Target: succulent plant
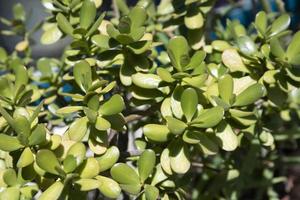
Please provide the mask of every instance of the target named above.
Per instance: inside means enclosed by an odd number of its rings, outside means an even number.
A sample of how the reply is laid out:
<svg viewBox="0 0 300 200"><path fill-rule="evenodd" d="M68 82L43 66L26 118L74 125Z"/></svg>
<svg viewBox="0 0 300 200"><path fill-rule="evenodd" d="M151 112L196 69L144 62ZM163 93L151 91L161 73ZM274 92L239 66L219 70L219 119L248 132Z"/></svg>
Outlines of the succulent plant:
<svg viewBox="0 0 300 200"><path fill-rule="evenodd" d="M131 7L122 0L113 1L113 9L103 12L101 0L41 0L50 15L32 30L25 29L26 15L21 3L13 7L14 19L10 20L1 18L0 22L7 24L11 30L0 32L5 35L20 35L23 40L17 44L13 53L7 53L4 47L0 49L0 199L17 200L41 199L92 199L138 199L149 200L164 199L241 199L253 188L265 196L253 196L258 199L267 196L271 199L276 199L275 184L285 180L280 173L280 163L289 159L279 150L299 138L300 58L299 32L294 34L289 28L291 20L288 14L270 13L263 11L257 12L254 23L248 28L237 21L227 19L226 23L221 24L214 8L216 1L204 0L162 0L158 3L147 0L141 0ZM31 56L31 34L40 28L44 31L40 39L46 47L68 36L71 41L60 58L45 57L36 59ZM215 33L215 37L210 37L211 32Z"/></svg>

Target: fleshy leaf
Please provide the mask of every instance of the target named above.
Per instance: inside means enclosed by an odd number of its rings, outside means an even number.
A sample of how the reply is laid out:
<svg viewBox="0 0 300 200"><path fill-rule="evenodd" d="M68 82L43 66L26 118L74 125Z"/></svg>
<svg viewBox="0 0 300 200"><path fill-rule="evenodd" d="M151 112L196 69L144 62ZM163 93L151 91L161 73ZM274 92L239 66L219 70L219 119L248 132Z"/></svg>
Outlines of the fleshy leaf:
<svg viewBox="0 0 300 200"><path fill-rule="evenodd" d="M33 164L34 159L33 154L30 149L30 147L29 149L28 147L24 149L17 163L17 167L20 168L26 167L27 166L31 164L32 162Z"/></svg>
<svg viewBox="0 0 300 200"><path fill-rule="evenodd" d="M52 199L50 200L55 200L59 199L60 196L63 190L64 186L62 183L63 182L58 181L54 183L46 190L45 190L38 199L39 200L47 200Z"/></svg>
<svg viewBox="0 0 300 200"><path fill-rule="evenodd" d="M289 15L287 14L283 14L274 21L273 22L271 26L270 33L270 37L273 36L274 36L285 30L289 27L291 20Z"/></svg>
<svg viewBox="0 0 300 200"><path fill-rule="evenodd" d="M60 163L55 155L52 151L45 149L41 149L43 150L39 150L36 155L36 161L38 166L47 172L51 173L52 174L59 175L61 171Z"/></svg>
<svg viewBox="0 0 300 200"><path fill-rule="evenodd" d="M249 71L244 64L241 58L241 57L235 49L227 49L223 52L222 56L222 60L226 67L228 67L231 72L239 71L244 72L249 72Z"/></svg>
<svg viewBox="0 0 300 200"><path fill-rule="evenodd" d="M100 170L99 165L96 159L92 157L91 157L89 158L88 158L79 166L78 173L79 174L81 178L93 178L97 175L98 175Z"/></svg>
<svg viewBox="0 0 300 200"><path fill-rule="evenodd" d="M157 89L161 81L160 77L159 76L154 74L149 74L137 73L133 75L132 76L132 80L134 84L142 88L149 89Z"/></svg>
<svg viewBox="0 0 300 200"><path fill-rule="evenodd" d="M189 64L190 60L190 58L188 54L189 50L189 47L187 42L185 38L181 36L176 36L171 39L170 40L167 46L167 50L173 66L179 71L184 71L184 68Z"/></svg>
<svg viewBox="0 0 300 200"><path fill-rule="evenodd" d="M73 35L73 32L74 30L71 24L70 23L63 14L59 13L58 13L56 17L57 22L59 27L64 33L69 35Z"/></svg>
<svg viewBox="0 0 300 200"><path fill-rule="evenodd" d="M102 176L96 176L96 178L99 182L100 181L99 189L101 193L105 196L109 198L115 199L116 198L120 195L121 191L121 189L118 183L112 179Z"/></svg>
<svg viewBox="0 0 300 200"><path fill-rule="evenodd" d="M76 82L81 89L85 92L87 91L92 84L92 76L91 67L87 61L83 60L75 64L73 71L73 74ZM86 0L89 1L91 0Z"/></svg>
<svg viewBox="0 0 300 200"><path fill-rule="evenodd" d="M16 137L10 136L4 134L0 134L0 148L2 151L6 151L9 152L17 150L23 147L23 146Z"/></svg>
<svg viewBox="0 0 300 200"><path fill-rule="evenodd" d="M166 119L167 122L167 126L171 133L176 134L174 135L178 135L182 134L187 127L187 125L183 122L177 119L170 116L167 116Z"/></svg>
<svg viewBox="0 0 300 200"><path fill-rule="evenodd" d="M118 94L115 94L106 102L102 105L100 106L99 113L103 115L114 115L119 113L125 108L125 104L122 97Z"/></svg>
<svg viewBox="0 0 300 200"><path fill-rule="evenodd" d="M221 122L217 127L216 135L221 141L221 146L223 150L228 151L232 151L236 149L239 143L237 135L235 134L230 125L225 122Z"/></svg>
<svg viewBox="0 0 300 200"><path fill-rule="evenodd" d="M191 120L195 114L197 109L198 101L198 96L196 90L192 88L188 88L184 90L181 97L181 106L184 114L187 120L187 121L191 121Z"/></svg>
<svg viewBox="0 0 300 200"><path fill-rule="evenodd" d="M286 55L287 53L287 57L290 63L296 65L300 65L300 58L299 60L300 48L299 42L300 40L300 31L298 31L293 37L293 38L288 47L287 50Z"/></svg>
<svg viewBox="0 0 300 200"><path fill-rule="evenodd" d="M219 79L218 86L219 93L222 99L223 100L227 103L230 104L233 96L233 81L232 77L228 74L226 74Z"/></svg>
<svg viewBox="0 0 300 200"><path fill-rule="evenodd" d="M138 162L138 170L140 179L142 183L147 179L152 172L154 167L156 163L156 158L154 150L148 149L141 154L139 159Z"/></svg>
<svg viewBox="0 0 300 200"><path fill-rule="evenodd" d="M158 124L148 124L143 127L143 132L146 137L152 141L159 142L165 142L169 140L171 136L171 134L167 126Z"/></svg>
<svg viewBox="0 0 300 200"><path fill-rule="evenodd" d="M207 128L216 126L222 119L224 114L224 110L222 107L218 106L215 107L201 111L199 115L191 122L191 125L196 127L203 128Z"/></svg>
<svg viewBox="0 0 300 200"><path fill-rule="evenodd" d="M113 179L120 183L120 184L131 185L135 185L139 184L139 177L136 171L131 167L126 164L122 163L117 163L111 168L110 173Z"/></svg>
<svg viewBox="0 0 300 200"><path fill-rule="evenodd" d="M120 154L119 149L115 146L110 146L112 147L108 148L104 155L100 156L101 157L96 158L99 164L100 170L100 172L105 171L109 169L118 161Z"/></svg>
<svg viewBox="0 0 300 200"><path fill-rule="evenodd" d="M87 117L83 117L78 119L77 119L71 124L69 129L67 133L70 139L75 141L79 141L87 134L89 130L88 123L88 119Z"/></svg>
<svg viewBox="0 0 300 200"><path fill-rule="evenodd" d="M80 26L85 29L88 29L94 21L94 20L96 16L96 7L94 1L90 0L84 0L80 11Z"/></svg>
<svg viewBox="0 0 300 200"><path fill-rule="evenodd" d="M189 158L187 146L179 139L173 141L168 148L170 152L169 154L170 156L170 163L172 170L176 173L181 174L185 174L189 169L191 165Z"/></svg>
<svg viewBox="0 0 300 200"><path fill-rule="evenodd" d="M264 86L258 83L257 83L255 84L254 84L249 87L242 92L236 97L236 102L235 100L234 106L245 106L253 103L259 99L264 96L265 90Z"/></svg>

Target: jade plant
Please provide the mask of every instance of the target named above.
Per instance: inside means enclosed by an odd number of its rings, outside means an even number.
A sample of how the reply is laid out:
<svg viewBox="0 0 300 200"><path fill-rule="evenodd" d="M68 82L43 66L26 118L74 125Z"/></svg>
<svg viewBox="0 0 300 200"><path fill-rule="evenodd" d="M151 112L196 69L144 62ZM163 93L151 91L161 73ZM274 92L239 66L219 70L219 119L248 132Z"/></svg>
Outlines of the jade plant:
<svg viewBox="0 0 300 200"><path fill-rule="evenodd" d="M228 7L216 7L217 1L205 0L160 1L140 0L130 6L123 0L114 0L110 9L103 9L102 0L40 0L49 15L31 30L26 27L27 14L20 3L13 7L13 19L1 18L0 22L8 26L0 32L5 37L16 35L22 38L12 53L0 47L0 199L6 200L31 199L50 200L67 199L140 199L144 200L195 199L278 199L282 196L277 187L286 183L285 169L293 159L283 152L297 144L300 132L299 124L300 112L300 32L295 33L289 29L291 19L288 13L261 11L256 14L254 22L247 27L237 21L226 18ZM60 57L37 57L32 55L33 38L31 34L39 30L43 32L40 39L45 48L66 38L69 42ZM230 7L237 6L231 1Z"/></svg>

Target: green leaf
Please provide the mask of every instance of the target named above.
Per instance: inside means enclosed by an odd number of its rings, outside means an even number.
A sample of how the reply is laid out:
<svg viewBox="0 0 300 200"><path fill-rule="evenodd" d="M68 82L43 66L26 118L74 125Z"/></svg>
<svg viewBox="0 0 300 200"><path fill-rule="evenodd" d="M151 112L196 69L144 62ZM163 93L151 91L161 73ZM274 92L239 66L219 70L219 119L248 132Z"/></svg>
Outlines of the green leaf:
<svg viewBox="0 0 300 200"><path fill-rule="evenodd" d="M176 118L181 119L183 115L183 112L181 106L181 102L180 102L183 90L184 90L182 86L176 86L176 87L173 92L172 94L170 104L171 102L171 108L172 112Z"/></svg>
<svg viewBox="0 0 300 200"><path fill-rule="evenodd" d="M7 58L7 54L6 50L2 47L0 47L0 62L4 63L5 62Z"/></svg>
<svg viewBox="0 0 300 200"><path fill-rule="evenodd" d="M9 186L13 186L17 184L17 176L15 170L10 168L11 169L5 169L3 172L2 178L5 183Z"/></svg>
<svg viewBox="0 0 300 200"><path fill-rule="evenodd" d="M184 71L184 68L189 64L190 60L189 53L188 55L189 49L189 48L188 44L186 40L183 36L176 36L171 39L170 40L167 46L167 51L169 55L172 65L179 71Z"/></svg>
<svg viewBox="0 0 300 200"><path fill-rule="evenodd" d="M97 10L94 1L90 0L84 0L80 11L80 27L85 29L87 30L91 25L93 23L96 16L96 12Z"/></svg>
<svg viewBox="0 0 300 200"><path fill-rule="evenodd" d="M14 5L13 8L13 13L14 17L16 20L25 21L26 17L26 13L24 8L22 4L20 3L18 3Z"/></svg>
<svg viewBox="0 0 300 200"><path fill-rule="evenodd" d="M270 49L272 54L277 57L281 59L284 59L285 55L285 52L280 43L278 39L275 37L276 38L272 38L270 41Z"/></svg>
<svg viewBox="0 0 300 200"><path fill-rule="evenodd" d="M262 145L266 146L270 146L274 145L274 138L273 136L270 132L264 131L261 133L260 132L259 139L261 141Z"/></svg>
<svg viewBox="0 0 300 200"><path fill-rule="evenodd" d="M52 151L45 149L41 149L43 150L39 150L36 155L36 162L39 167L47 172L51 173L52 174L59 175L61 171L60 163L59 162L55 155Z"/></svg>
<svg viewBox="0 0 300 200"><path fill-rule="evenodd" d="M137 173L133 168L126 164L122 163L117 163L111 168L110 173L113 179L117 181L118 183L126 185L139 185L140 181L139 182L139 177Z"/></svg>
<svg viewBox="0 0 300 200"><path fill-rule="evenodd" d="M96 35L94 35L91 39L92 42L96 45L101 48L107 49L111 47L112 40L110 40L110 37L106 35L98 34Z"/></svg>
<svg viewBox="0 0 300 200"><path fill-rule="evenodd" d="M31 116L29 120L30 123L32 124L36 118L37 118L41 111L43 107L44 101L43 99L39 104L34 110L34 111Z"/></svg>
<svg viewBox="0 0 300 200"><path fill-rule="evenodd" d="M13 85L12 85L11 81L7 80L9 79L5 77L1 77L0 80L0 94L1 96L9 99L10 100L12 100L14 95L13 89ZM3 116L2 112L1 113Z"/></svg>
<svg viewBox="0 0 300 200"><path fill-rule="evenodd" d="M265 90L264 86L258 83L257 83L255 84L254 84L249 87L242 92L236 97L236 102L235 100L234 106L245 106L253 103L259 99L264 96Z"/></svg>
<svg viewBox="0 0 300 200"><path fill-rule="evenodd" d="M120 113L118 114L106 116L103 116L103 118L107 119L110 123L111 124L111 128L118 131L122 131L126 128L124 126L126 122L125 121L124 116Z"/></svg>
<svg viewBox="0 0 300 200"><path fill-rule="evenodd" d="M99 165L96 159L92 157L89 157L91 158L87 158L79 167L78 170L78 174L79 174L81 178L93 178L98 175L100 170Z"/></svg>
<svg viewBox="0 0 300 200"><path fill-rule="evenodd" d="M197 88L199 88L203 86L208 77L208 75L206 74L201 74L203 75L199 75L192 77L186 77L182 79L182 81L191 86Z"/></svg>
<svg viewBox="0 0 300 200"><path fill-rule="evenodd" d="M93 179L86 179L82 178L84 179L80 179L76 181L75 180L75 185L76 183L79 187L81 192L82 191L88 191L93 190L97 188L98 188L101 183L97 180Z"/></svg>
<svg viewBox="0 0 300 200"><path fill-rule="evenodd" d="M241 57L235 49L226 49L222 54L222 61L226 67L228 67L231 72L241 71L242 72L249 72L249 71L243 62Z"/></svg>
<svg viewBox="0 0 300 200"><path fill-rule="evenodd" d="M300 47L299 43L300 39L300 31L298 31L293 37L293 38L288 47L287 50L286 54L287 54L288 61L292 64L296 65L300 65L300 61L299 57L300 51Z"/></svg>
<svg viewBox="0 0 300 200"><path fill-rule="evenodd" d="M230 125L223 121L217 126L216 135L221 141L221 146L223 150L228 151L232 151L236 149L239 143L237 135L235 134Z"/></svg>
<svg viewBox="0 0 300 200"><path fill-rule="evenodd" d="M33 163L34 159L33 154L30 149L30 147L29 149L28 147L24 149L17 163L17 167L20 168L26 167L27 166Z"/></svg>
<svg viewBox="0 0 300 200"><path fill-rule="evenodd" d="M20 195L19 188L15 187L11 187L4 189L0 194L0 199L11 200L18 200L20 199Z"/></svg>
<svg viewBox="0 0 300 200"><path fill-rule="evenodd" d="M157 69L157 73L162 80L166 82L170 83L175 81L175 79L173 79L171 74L167 69L160 67L158 68Z"/></svg>
<svg viewBox="0 0 300 200"><path fill-rule="evenodd" d="M130 43L136 42L142 40L143 38L143 36L147 35L145 34L146 28L144 27L141 27L131 30L131 32L129 36L130 36L130 40L133 40ZM141 53L141 52L136 49L136 46L135 49L131 48L130 49L134 51L132 52L136 51L138 54ZM144 45L146 46L150 45L148 44L148 43ZM127 43L130 45L132 44Z"/></svg>
<svg viewBox="0 0 300 200"><path fill-rule="evenodd" d="M262 34L263 37L265 33L266 33L267 29L267 16L265 12L263 11L261 11L257 13L255 19L255 25L260 34Z"/></svg>
<svg viewBox="0 0 300 200"><path fill-rule="evenodd" d="M143 7L139 6L135 6L135 7L131 9L129 15L128 15L131 21L131 30L137 29L138 28L143 25L145 21L147 18L147 13L145 9Z"/></svg>
<svg viewBox="0 0 300 200"><path fill-rule="evenodd" d="M15 122L14 120L10 115L1 105L0 103L0 112L1 114L7 122L13 129L17 129L16 124L15 126Z"/></svg>
<svg viewBox="0 0 300 200"><path fill-rule="evenodd" d="M74 65L73 74L76 82L81 89L85 92L87 91L92 84L92 76L91 67L87 61L83 60ZM86 0L88 1L90 0Z"/></svg>
<svg viewBox="0 0 300 200"><path fill-rule="evenodd" d="M135 85L141 87L141 88L150 89L157 89L161 81L160 77L159 76L154 74L149 74L137 73L133 75L132 76L132 80Z"/></svg>
<svg viewBox="0 0 300 200"><path fill-rule="evenodd" d="M221 52L226 51L224 50L232 48L230 44L226 41L222 40L216 40L212 41L212 44L211 44L213 48L214 49Z"/></svg>
<svg viewBox="0 0 300 200"><path fill-rule="evenodd" d="M167 122L167 126L171 133L176 134L174 135L179 135L183 133L187 127L187 125L183 122L177 119L170 116L167 116L166 119Z"/></svg>
<svg viewBox="0 0 300 200"><path fill-rule="evenodd" d="M48 189L44 191L38 199L39 200L50 200L48 199L54 200L58 200L64 188L64 184L63 186L62 182L58 181L56 182L54 182L51 186L47 188Z"/></svg>
<svg viewBox="0 0 300 200"><path fill-rule="evenodd" d="M152 172L154 167L156 163L156 158L155 153L154 151L150 149L146 149L140 156L140 157L137 164L138 164L138 170L140 179L142 183L149 177Z"/></svg>
<svg viewBox="0 0 300 200"><path fill-rule="evenodd" d="M184 18L184 22L185 26L189 29L200 29L204 24L204 20L203 16L198 7L189 7L191 8L187 10L187 13Z"/></svg>
<svg viewBox="0 0 300 200"><path fill-rule="evenodd" d="M38 124L34 130L32 132L28 139L28 144L31 146L38 145L44 143L46 140L46 130L44 126L45 125L39 124Z"/></svg>
<svg viewBox="0 0 300 200"><path fill-rule="evenodd" d="M17 150L23 147L23 146L16 137L10 136L4 134L0 134L0 148L2 151L6 151L9 152Z"/></svg>
<svg viewBox="0 0 300 200"><path fill-rule="evenodd" d="M270 37L274 36L285 30L289 27L291 20L289 15L287 14L283 14L274 21L273 22L271 26L270 33Z"/></svg>
<svg viewBox="0 0 300 200"><path fill-rule="evenodd" d="M100 117L98 116L96 120L95 127L97 129L101 131L103 131L108 130L111 126L110 122L102 117Z"/></svg>
<svg viewBox="0 0 300 200"><path fill-rule="evenodd" d="M122 189L123 190L128 193L134 195L138 195L140 193L141 189L141 185L139 184L132 185L120 184L120 186Z"/></svg>
<svg viewBox="0 0 300 200"><path fill-rule="evenodd" d="M171 169L176 173L181 174L185 174L189 169L191 165L190 161L189 160L188 148L187 147L180 139L176 139L178 140L175 140L169 145L168 150L169 148L170 161Z"/></svg>
<svg viewBox="0 0 300 200"><path fill-rule="evenodd" d="M166 173L170 175L172 175L173 174L170 163L170 153L169 148L165 148L162 152L160 158L160 163L161 167L164 171Z"/></svg>
<svg viewBox="0 0 300 200"><path fill-rule="evenodd" d="M79 141L87 134L89 130L88 123L88 118L86 117L81 117L83 118L76 119L71 125L67 133L70 139L75 141Z"/></svg>
<svg viewBox="0 0 300 200"><path fill-rule="evenodd" d="M66 18L63 14L59 13L56 16L56 20L58 24L58 26L64 33L72 36L73 34L74 29L73 28L69 21Z"/></svg>
<svg viewBox="0 0 300 200"><path fill-rule="evenodd" d="M242 111L240 110L233 109L229 109L229 114L230 112L231 116L235 121L244 126L249 126L256 123L257 119L253 112Z"/></svg>
<svg viewBox="0 0 300 200"><path fill-rule="evenodd" d="M129 9L127 5L125 0L116 0L116 4L118 9L124 14L128 14L129 13Z"/></svg>
<svg viewBox="0 0 300 200"><path fill-rule="evenodd" d="M186 131L185 131L182 138L184 142L191 144L195 144L199 143L200 140L198 136L199 135L199 131L188 130Z"/></svg>
<svg viewBox="0 0 300 200"><path fill-rule="evenodd" d="M156 200L160 198L158 198L159 196L159 192L158 188L155 187L150 185L145 185L145 192L146 200Z"/></svg>
<svg viewBox="0 0 300 200"><path fill-rule="evenodd" d="M139 41L135 42L128 45L127 48L128 48L135 54L141 54L145 52L150 49L150 46L152 42L152 35L149 36L151 37L147 40L143 40L145 39L143 37L141 41ZM149 35L149 34L144 35L146 36ZM133 39L137 40L135 38ZM138 36L134 36L136 37Z"/></svg>
<svg viewBox="0 0 300 200"><path fill-rule="evenodd" d="M99 182L100 180L99 190L104 196L110 198L114 199L118 197L119 197L120 193L121 193L121 189L118 183L112 179L102 176L96 176L96 178Z"/></svg>
<svg viewBox="0 0 300 200"><path fill-rule="evenodd" d="M56 114L70 114L81 110L84 108L81 106L65 106L67 107L60 108L56 110Z"/></svg>
<svg viewBox="0 0 300 200"><path fill-rule="evenodd" d="M122 97L118 94L115 94L107 101L102 105L100 106L99 113L103 115L114 115L120 113L125 108L125 104Z"/></svg>
<svg viewBox="0 0 300 200"><path fill-rule="evenodd" d="M95 23L94 22L91 28L90 28L86 35L86 36L90 36L91 35L96 31L97 31L98 28L101 24L105 16L105 13L102 13L98 18Z"/></svg>
<svg viewBox="0 0 300 200"><path fill-rule="evenodd" d="M44 30L44 31L40 39L41 43L45 45L47 45L52 44L56 42L61 38L63 34L62 33L58 27L56 23L48 23L50 24L45 24L43 28Z"/></svg>
<svg viewBox="0 0 300 200"><path fill-rule="evenodd" d="M66 173L70 173L74 171L77 167L78 166L76 160L76 158L72 155L67 155L65 159L63 161L63 168Z"/></svg>
<svg viewBox="0 0 300 200"><path fill-rule="evenodd" d="M77 142L73 144L72 145L68 150L67 152L67 156L73 156L76 160L76 166L80 165L84 160L86 157L86 148L84 144L80 142Z"/></svg>
<svg viewBox="0 0 300 200"><path fill-rule="evenodd" d="M224 110L222 107L218 106L208 109L206 109L200 112L200 113L191 123L192 126L202 128L208 128L216 126L222 119L224 114Z"/></svg>
<svg viewBox="0 0 300 200"><path fill-rule="evenodd" d="M230 74L226 74L219 79L218 86L219 93L221 97L226 103L231 104L231 101L233 97L233 79Z"/></svg>
<svg viewBox="0 0 300 200"><path fill-rule="evenodd" d="M204 51L196 51L196 54L195 52L193 56L192 56L189 64L185 70L200 68L200 66L203 62L206 57L206 52Z"/></svg>
<svg viewBox="0 0 300 200"><path fill-rule="evenodd" d="M196 112L198 103L198 96L196 90L192 88L188 88L184 90L181 96L181 106L184 114L187 120L187 121L191 121Z"/></svg>
<svg viewBox="0 0 300 200"><path fill-rule="evenodd" d="M26 117L19 115L21 116L17 116L14 120L15 124L15 131L16 131L18 135L17 137L22 144L24 145L28 143L28 139L30 135L31 131L31 126L29 122Z"/></svg>
<svg viewBox="0 0 300 200"><path fill-rule="evenodd" d="M18 91L19 89L22 85L26 86L29 78L28 79L28 74L25 66L21 65L15 65L13 69L14 69L15 77L15 91Z"/></svg>
<svg viewBox="0 0 300 200"><path fill-rule="evenodd" d="M110 146L112 147L108 148L104 155L100 156L101 157L96 158L99 164L100 169L100 173L101 172L105 171L109 169L118 161L120 154L120 153L119 149L115 146Z"/></svg>
<svg viewBox="0 0 300 200"><path fill-rule="evenodd" d="M204 155L216 155L214 154L218 153L218 146L214 138L214 137L210 136L214 133L207 133L206 132L198 134L198 137L200 141L199 146L200 150L202 151Z"/></svg>
<svg viewBox="0 0 300 200"><path fill-rule="evenodd" d="M171 137L170 131L169 131L168 127L164 125L154 124L148 124L143 127L143 132L146 137L152 141L159 142L164 142L168 141Z"/></svg>
<svg viewBox="0 0 300 200"><path fill-rule="evenodd" d="M239 48L239 49L244 55L251 56L257 52L257 49L256 45L250 37L246 36L241 36L237 38L237 44Z"/></svg>

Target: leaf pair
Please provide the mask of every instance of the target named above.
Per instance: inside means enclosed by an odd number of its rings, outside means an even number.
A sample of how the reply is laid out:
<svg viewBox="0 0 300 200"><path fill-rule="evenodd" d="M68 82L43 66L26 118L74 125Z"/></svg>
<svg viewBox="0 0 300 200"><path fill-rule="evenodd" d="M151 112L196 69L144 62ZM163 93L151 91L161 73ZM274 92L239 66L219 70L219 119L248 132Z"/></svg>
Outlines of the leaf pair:
<svg viewBox="0 0 300 200"><path fill-rule="evenodd" d="M200 51L196 52L192 57L190 57L189 52L190 49L186 40L183 36L176 36L170 40L167 46L167 51L172 64L175 69L180 72L184 71L198 67L202 62L206 56L204 52Z"/></svg>
<svg viewBox="0 0 300 200"><path fill-rule="evenodd" d="M156 163L156 157L154 151L150 150L145 150L141 155L138 161L138 173L131 167L128 165L123 163L119 163L115 165L112 167L110 172L113 179L117 181L120 185L121 188L125 191L131 194L137 194L140 192L142 184L151 174L153 170Z"/></svg>

